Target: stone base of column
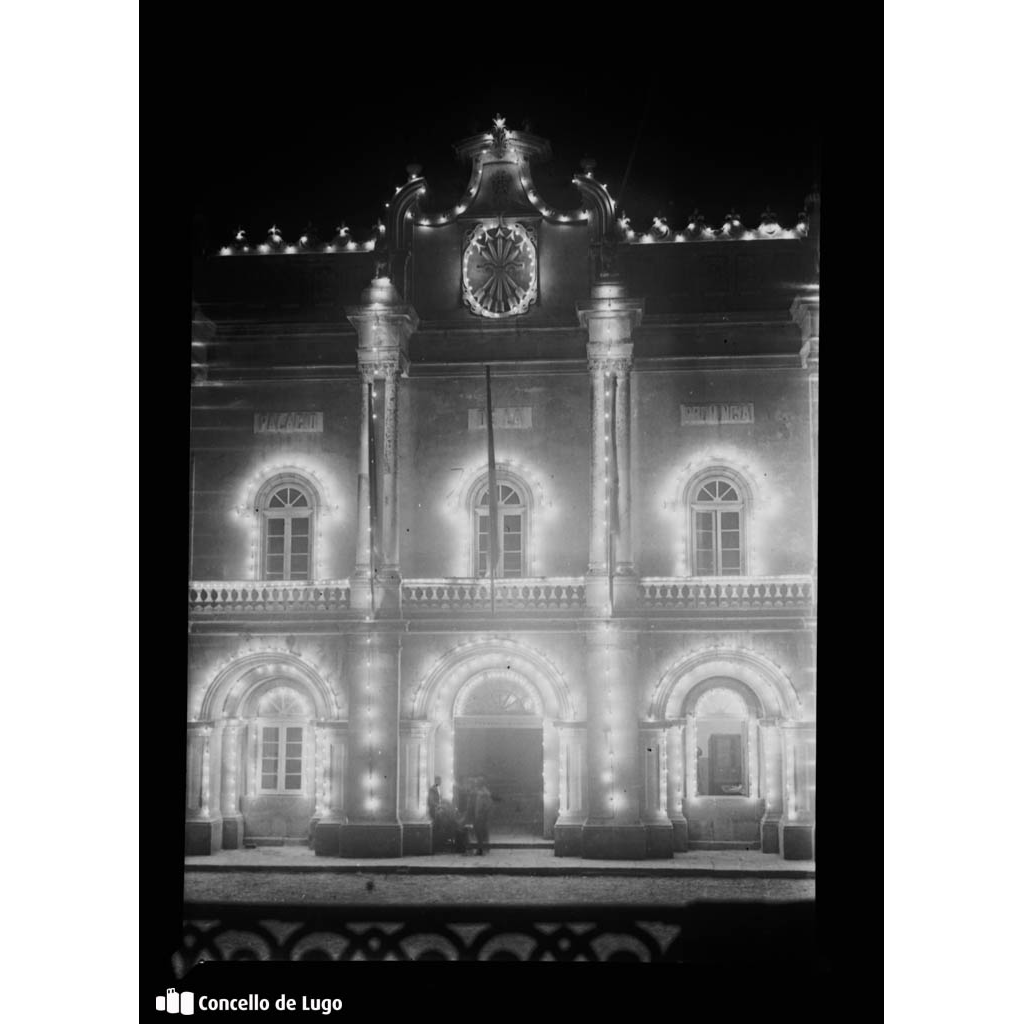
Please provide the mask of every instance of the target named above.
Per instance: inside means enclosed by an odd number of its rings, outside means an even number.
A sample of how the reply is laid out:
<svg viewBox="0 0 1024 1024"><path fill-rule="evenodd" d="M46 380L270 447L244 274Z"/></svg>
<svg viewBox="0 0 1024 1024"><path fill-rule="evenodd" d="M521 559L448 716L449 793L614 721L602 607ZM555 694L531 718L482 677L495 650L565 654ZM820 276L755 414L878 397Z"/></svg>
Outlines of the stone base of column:
<svg viewBox="0 0 1024 1024"><path fill-rule="evenodd" d="M342 825L339 846L339 855L343 857L401 857L401 825L396 821L389 821L378 824L367 821L356 821Z"/></svg>
<svg viewBox="0 0 1024 1024"><path fill-rule="evenodd" d="M339 853L341 857L360 858L396 858L402 856L402 826L396 821L386 823L348 823L342 826L340 833Z"/></svg>
<svg viewBox="0 0 1024 1024"><path fill-rule="evenodd" d="M225 816L222 821L222 849L238 849L242 847L244 834L244 822L240 814L233 816Z"/></svg>
<svg viewBox="0 0 1024 1024"><path fill-rule="evenodd" d="M673 850L676 852L687 852L689 847L688 824L685 818L671 819L671 825L673 832Z"/></svg>
<svg viewBox="0 0 1024 1024"><path fill-rule="evenodd" d="M372 612L372 598L368 572L357 569L350 578L350 609L368 612Z"/></svg>
<svg viewBox="0 0 1024 1024"><path fill-rule="evenodd" d="M313 848L315 856L340 856L341 842L341 831L344 824L340 821L318 821L314 827L313 838Z"/></svg>
<svg viewBox="0 0 1024 1024"><path fill-rule="evenodd" d="M647 834L646 853L647 859L657 859L672 858L674 854L674 829L672 824L659 822L657 823L646 823L644 827Z"/></svg>
<svg viewBox="0 0 1024 1024"><path fill-rule="evenodd" d="M554 842L554 856L559 857L573 856L578 857L582 856L582 833L583 825L579 823L556 823L553 830Z"/></svg>
<svg viewBox="0 0 1024 1024"><path fill-rule="evenodd" d="M762 853L769 854L778 854L780 850L780 823L778 819L766 819L762 821L760 829L761 835L761 847Z"/></svg>
<svg viewBox="0 0 1024 1024"><path fill-rule="evenodd" d="M187 820L185 824L185 852L186 856L215 854L222 848L222 820L219 818Z"/></svg>
<svg viewBox="0 0 1024 1024"><path fill-rule="evenodd" d="M585 605L587 614L599 617L611 615L612 609L609 587L609 578L606 571L596 572L590 570L585 578Z"/></svg>
<svg viewBox="0 0 1024 1024"><path fill-rule="evenodd" d="M612 581L614 610L619 611L637 609L641 603L640 599L639 578L632 566L621 566L616 568Z"/></svg>
<svg viewBox="0 0 1024 1024"><path fill-rule="evenodd" d="M643 824L625 825L584 824L582 828L582 857L588 859L647 860L647 831Z"/></svg>
<svg viewBox="0 0 1024 1024"><path fill-rule="evenodd" d="M779 832L779 842L783 859L792 860L814 860L814 843L813 824L787 824L780 825Z"/></svg>
<svg viewBox="0 0 1024 1024"><path fill-rule="evenodd" d="M402 856L426 856L432 854L432 822L407 822L402 824Z"/></svg>
<svg viewBox="0 0 1024 1024"><path fill-rule="evenodd" d="M374 582L374 592L378 616L385 618L396 618L401 616L401 575L395 567L380 567L376 572Z"/></svg>

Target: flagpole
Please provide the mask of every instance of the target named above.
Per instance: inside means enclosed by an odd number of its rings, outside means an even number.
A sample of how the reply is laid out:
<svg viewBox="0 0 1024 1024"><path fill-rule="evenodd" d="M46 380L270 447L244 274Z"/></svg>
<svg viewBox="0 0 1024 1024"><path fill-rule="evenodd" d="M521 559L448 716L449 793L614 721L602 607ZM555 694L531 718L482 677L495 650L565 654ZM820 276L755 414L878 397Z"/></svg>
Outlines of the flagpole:
<svg viewBox="0 0 1024 1024"><path fill-rule="evenodd" d="M488 494L489 510L488 541L489 545L488 558L490 581L490 603L492 618L495 613L495 565L498 554L498 537L497 520L498 514L496 472L490 374L490 369L488 365L485 370L488 459Z"/></svg>

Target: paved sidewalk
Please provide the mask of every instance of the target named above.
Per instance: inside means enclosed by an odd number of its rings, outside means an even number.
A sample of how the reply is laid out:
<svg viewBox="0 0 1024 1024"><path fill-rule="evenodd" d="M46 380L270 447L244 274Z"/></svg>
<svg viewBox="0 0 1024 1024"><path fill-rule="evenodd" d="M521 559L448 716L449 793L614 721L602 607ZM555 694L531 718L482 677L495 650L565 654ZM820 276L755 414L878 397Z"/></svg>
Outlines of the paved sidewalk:
<svg viewBox="0 0 1024 1024"><path fill-rule="evenodd" d="M745 850L699 851L675 854L672 859L631 861L615 860L593 860L574 857L555 857L550 849L497 849L485 856L442 854L430 856L358 860L353 858L319 857L303 845L222 851L210 856L185 857L186 873L233 872L289 873L322 872L341 874L582 876L772 878L808 879L815 877L815 863L811 861L786 861L777 855Z"/></svg>

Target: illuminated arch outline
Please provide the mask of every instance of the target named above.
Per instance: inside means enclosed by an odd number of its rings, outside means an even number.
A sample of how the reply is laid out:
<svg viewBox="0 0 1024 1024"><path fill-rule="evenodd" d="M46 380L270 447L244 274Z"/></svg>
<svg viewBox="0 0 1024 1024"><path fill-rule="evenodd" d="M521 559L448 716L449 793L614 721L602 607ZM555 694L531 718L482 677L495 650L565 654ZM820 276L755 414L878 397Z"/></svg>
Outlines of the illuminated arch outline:
<svg viewBox="0 0 1024 1024"><path fill-rule="evenodd" d="M488 638L457 646L440 657L418 687L413 699L412 718L425 719L437 712L444 721L452 718L462 690L489 670L502 670L518 674L530 686L540 703L544 717L555 720L571 720L575 718L575 703L563 675L544 654L518 642L499 638Z"/></svg>
<svg viewBox="0 0 1024 1024"><path fill-rule="evenodd" d="M792 682L780 668L762 656L742 649L712 648L687 655L663 673L655 687L648 711L649 717L656 720L677 719L693 706L705 690L713 688L724 680L742 684L735 689L745 697L749 707L752 695L756 700L758 717L803 720L803 704Z"/></svg>
<svg viewBox="0 0 1024 1024"><path fill-rule="evenodd" d="M315 718L322 720L342 720L347 710L338 694L333 691L320 673L300 657L289 652L271 650L251 653L235 659L222 669L206 688L196 720L207 721L230 717L241 717L247 713L250 705L255 713L255 704L268 690L280 685L291 686L311 702Z"/></svg>

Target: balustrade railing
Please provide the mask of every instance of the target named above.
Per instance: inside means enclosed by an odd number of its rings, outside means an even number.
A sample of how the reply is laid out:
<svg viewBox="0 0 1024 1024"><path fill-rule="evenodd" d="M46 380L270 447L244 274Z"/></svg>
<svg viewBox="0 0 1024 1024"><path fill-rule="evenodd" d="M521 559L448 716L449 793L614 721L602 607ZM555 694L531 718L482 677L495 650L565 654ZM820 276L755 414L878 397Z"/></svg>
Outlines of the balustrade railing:
<svg viewBox="0 0 1024 1024"><path fill-rule="evenodd" d="M231 612L256 613L279 612L330 612L348 609L350 589L347 581L298 582L294 581L276 582L245 581L241 582L196 582L189 585L189 611L208 613Z"/></svg>
<svg viewBox="0 0 1024 1024"><path fill-rule="evenodd" d="M503 611L536 610L583 610L585 603L585 587L581 578L526 578L522 579L495 579L494 584L494 608ZM412 615L419 611L482 611L491 608L491 582L485 579L466 578L462 579L417 579L404 581L402 587L402 607Z"/></svg>
<svg viewBox="0 0 1024 1024"><path fill-rule="evenodd" d="M713 578L709 579L645 577L639 581L640 607L646 611L760 610L781 609L799 611L812 609L815 601L814 582L809 576ZM189 612L196 614L242 613L247 614L337 612L350 610L350 589L348 581L301 582L297 581L202 581L189 584ZM584 578L549 578L501 579L494 581L494 610L507 613L521 611L560 612L583 611L587 605ZM487 612L491 606L491 583L487 579L451 578L443 579L405 579L400 586L403 613L410 615L444 612Z"/></svg>
<svg viewBox="0 0 1024 1024"><path fill-rule="evenodd" d="M781 577L752 577L706 580L670 578L645 578L641 580L641 604L644 609L654 610L749 609L809 609L814 603L813 579L805 576L785 576Z"/></svg>

